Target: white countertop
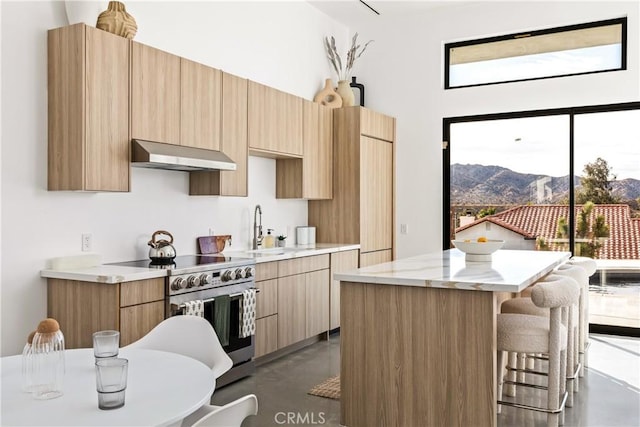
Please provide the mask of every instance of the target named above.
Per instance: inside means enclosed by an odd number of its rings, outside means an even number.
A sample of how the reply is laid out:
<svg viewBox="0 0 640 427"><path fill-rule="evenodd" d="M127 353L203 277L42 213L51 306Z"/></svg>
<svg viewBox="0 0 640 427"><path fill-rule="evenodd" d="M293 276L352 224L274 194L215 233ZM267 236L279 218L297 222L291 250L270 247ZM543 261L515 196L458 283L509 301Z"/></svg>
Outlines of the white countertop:
<svg viewBox="0 0 640 427"><path fill-rule="evenodd" d="M223 251L225 255L237 257L252 258L258 263L277 261L301 257L326 254L342 251L353 250L358 250L361 246L358 244L325 243L317 243L312 246L292 246L264 249L257 252L251 251Z"/></svg>
<svg viewBox="0 0 640 427"><path fill-rule="evenodd" d="M570 252L503 250L499 250L493 254L491 262L466 262L464 253L455 248L445 251L427 254L380 264L359 269L335 274L334 278L341 281L394 285L461 289L470 290L519 292L547 274L557 266L565 262L571 256Z"/></svg>
<svg viewBox="0 0 640 427"><path fill-rule="evenodd" d="M46 278L51 278L91 282L110 284L148 279L167 277L167 270L110 265L99 265L99 266L75 269L63 270L55 270L49 269L40 271L40 276Z"/></svg>
<svg viewBox="0 0 640 427"><path fill-rule="evenodd" d="M167 276L167 270L102 264L97 266L73 269L46 269L40 271L40 277L110 284L165 277ZM296 246L281 248L268 249L260 252L240 251L226 251L221 254L228 256L254 259L256 263L270 262L300 257L326 254L334 252L359 249L359 244L323 244L319 243L311 247Z"/></svg>

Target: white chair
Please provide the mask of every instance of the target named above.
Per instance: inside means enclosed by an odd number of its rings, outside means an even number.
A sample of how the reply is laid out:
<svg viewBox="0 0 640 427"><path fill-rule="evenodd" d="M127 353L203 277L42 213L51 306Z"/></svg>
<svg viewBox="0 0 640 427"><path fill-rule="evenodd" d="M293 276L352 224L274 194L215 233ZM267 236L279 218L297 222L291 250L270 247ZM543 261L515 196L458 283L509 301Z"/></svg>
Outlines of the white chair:
<svg viewBox="0 0 640 427"><path fill-rule="evenodd" d="M206 405L198 411L183 420L182 427L240 427L244 419L251 415L257 415L258 409L258 401L255 395L251 394L242 397L234 401L223 406Z"/></svg>
<svg viewBox="0 0 640 427"><path fill-rule="evenodd" d="M567 329L562 323L562 312L578 302L580 290L574 280L564 276L556 276L546 282L537 284L533 287L531 298L536 306L550 309L549 317L519 314L499 314L497 318L497 338L498 362L497 366L498 398L498 405L508 405L526 409L531 409L547 412L547 425L557 427L559 414L563 411L567 395L564 389L566 365L566 352L568 339ZM503 401L501 397L503 381L504 356L507 352L541 354L547 354L549 359L547 397L547 405L543 408Z"/></svg>
<svg viewBox="0 0 640 427"><path fill-rule="evenodd" d="M165 351L184 355L200 361L212 369L216 378L218 378L232 367L233 362L225 352L219 341L215 331L209 322L203 318L196 316L181 315L170 317L164 320L139 340L132 343L124 348L138 348Z"/></svg>

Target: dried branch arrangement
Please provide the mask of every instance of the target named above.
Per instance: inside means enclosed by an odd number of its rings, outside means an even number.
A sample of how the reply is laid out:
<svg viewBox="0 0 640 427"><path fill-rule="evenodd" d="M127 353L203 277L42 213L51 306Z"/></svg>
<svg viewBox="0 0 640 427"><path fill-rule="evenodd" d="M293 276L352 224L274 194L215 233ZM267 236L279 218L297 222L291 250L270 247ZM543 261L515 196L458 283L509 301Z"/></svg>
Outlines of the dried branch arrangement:
<svg viewBox="0 0 640 427"><path fill-rule="evenodd" d="M351 75L351 71L355 61L357 59L363 54L367 47L373 40L370 40L364 44L364 46L357 44L358 32L353 37L351 46L347 53L346 60L343 68L342 60L337 50L334 37L325 37L325 46L328 58L332 65L338 76L338 80L348 80Z"/></svg>

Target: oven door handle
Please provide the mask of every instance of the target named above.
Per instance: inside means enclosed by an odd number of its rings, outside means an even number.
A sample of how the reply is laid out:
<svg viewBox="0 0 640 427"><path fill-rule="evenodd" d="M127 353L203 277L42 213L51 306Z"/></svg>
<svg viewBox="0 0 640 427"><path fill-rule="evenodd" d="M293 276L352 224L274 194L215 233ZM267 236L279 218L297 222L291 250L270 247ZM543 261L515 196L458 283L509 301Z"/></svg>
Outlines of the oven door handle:
<svg viewBox="0 0 640 427"><path fill-rule="evenodd" d="M186 306L184 303L179 305L173 304L171 304L171 307L172 311L178 311L185 308ZM242 292L238 292L238 293L231 294L228 296L232 299L242 296ZM215 300L215 298L210 298L202 300L203 303L206 303L211 302ZM261 292L259 288L252 288L249 290L255 290L257 294Z"/></svg>

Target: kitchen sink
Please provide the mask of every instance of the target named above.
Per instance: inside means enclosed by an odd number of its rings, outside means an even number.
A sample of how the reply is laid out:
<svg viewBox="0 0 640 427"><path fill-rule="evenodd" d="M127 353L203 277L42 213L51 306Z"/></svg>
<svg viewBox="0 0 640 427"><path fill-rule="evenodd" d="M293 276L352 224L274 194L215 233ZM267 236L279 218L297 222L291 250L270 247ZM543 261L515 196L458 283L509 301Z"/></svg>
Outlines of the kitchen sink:
<svg viewBox="0 0 640 427"><path fill-rule="evenodd" d="M300 250L295 248L281 247L277 247L275 248L271 248L251 250L245 251L248 253L256 254L273 255L283 254L285 253L298 251Z"/></svg>

